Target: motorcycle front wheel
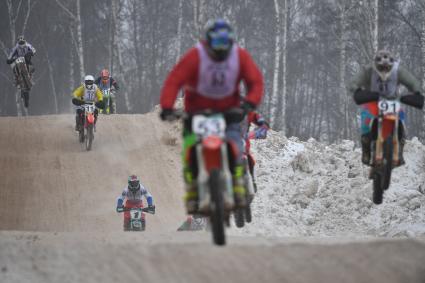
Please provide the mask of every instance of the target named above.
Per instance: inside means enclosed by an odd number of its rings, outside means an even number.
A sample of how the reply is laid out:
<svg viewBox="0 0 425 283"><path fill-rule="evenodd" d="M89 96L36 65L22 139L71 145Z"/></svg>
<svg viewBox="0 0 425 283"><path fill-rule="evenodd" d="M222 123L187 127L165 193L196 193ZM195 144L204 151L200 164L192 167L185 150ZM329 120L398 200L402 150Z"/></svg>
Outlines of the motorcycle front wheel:
<svg viewBox="0 0 425 283"><path fill-rule="evenodd" d="M212 170L209 180L209 184L211 199L211 215L210 215L212 227L213 236L213 240L216 245L225 245L226 241L225 239L224 224L225 219L224 215L224 211L223 194L222 188L225 188L225 183L223 179L219 170Z"/></svg>
<svg viewBox="0 0 425 283"><path fill-rule="evenodd" d="M87 127L87 131L85 139L86 150L89 151L90 151L92 147L92 143L94 135L93 130L93 124L89 124Z"/></svg>

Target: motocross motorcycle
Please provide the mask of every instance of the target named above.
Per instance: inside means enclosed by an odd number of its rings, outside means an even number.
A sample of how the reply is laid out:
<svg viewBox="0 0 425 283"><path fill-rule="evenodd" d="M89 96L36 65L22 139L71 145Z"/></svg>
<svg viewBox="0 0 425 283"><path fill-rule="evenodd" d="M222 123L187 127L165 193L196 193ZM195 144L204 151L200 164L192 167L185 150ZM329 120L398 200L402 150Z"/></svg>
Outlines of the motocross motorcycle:
<svg viewBox="0 0 425 283"><path fill-rule="evenodd" d="M363 97L360 95L354 97L357 104L362 104L375 101L377 102L377 111L378 115L372 120L372 132L374 135L371 147L371 166L370 177L373 181L373 202L376 204L382 204L384 191L388 189L390 185L392 170L396 167L403 165L400 161L400 140L404 132L404 126L400 119L400 114L402 113L401 104L402 103L422 110L424 103L424 96L417 94L409 94L399 97L388 97L383 95L375 94L368 97Z"/></svg>
<svg viewBox="0 0 425 283"><path fill-rule="evenodd" d="M238 228L244 227L245 223L250 223L252 220L251 204L254 198L254 196L257 191L256 184L255 186L253 175L252 177L253 172L250 167L255 165L255 161L252 155L248 152L244 152L243 156L244 174L244 178L245 188L247 188L246 200L247 206L244 208L236 210L234 214L235 223ZM255 129L248 132L246 138L250 140L257 139L256 134L257 131L261 130L265 126L260 126ZM248 124L248 121L245 121L245 124ZM259 139L263 139L266 137L262 137ZM248 131L249 124L247 129Z"/></svg>
<svg viewBox="0 0 425 283"><path fill-rule="evenodd" d="M231 167L232 158L234 154L231 143L226 140L226 125L230 123L241 122L245 114L241 108L234 108L224 113L205 110L190 116L177 112L174 114L176 118L183 118L186 125L190 123L192 131L196 137L196 142L191 151L191 161L196 163L197 171L196 181L199 200L199 205L198 214L205 216L210 224L214 243L218 245L225 245L226 241L225 232L225 225L230 226L230 214L235 211L234 194Z"/></svg>
<svg viewBox="0 0 425 283"><path fill-rule="evenodd" d="M94 138L95 124L95 113L96 107L94 102L89 102L91 103L86 103L80 106L80 107L83 111L83 113L81 119L82 123L80 123L79 132L79 139L80 143L85 145L85 150L90 151L92 147L92 143Z"/></svg>
<svg viewBox="0 0 425 283"><path fill-rule="evenodd" d="M106 89L101 89L101 90L103 94L103 100L105 104L105 106L103 109L99 109L99 113L108 114L106 115L113 114L117 111L116 110L113 101L114 94L114 90L110 88L104 88Z"/></svg>
<svg viewBox="0 0 425 283"><path fill-rule="evenodd" d="M27 66L25 59L25 57L18 57L11 66L18 80L17 82L21 92L21 98L23 99L24 105L27 109L29 105L29 93L31 89L32 85L30 73Z"/></svg>
<svg viewBox="0 0 425 283"><path fill-rule="evenodd" d="M118 212L126 212L128 211L130 216L129 225L128 227L124 228L124 231L145 231L146 227L145 213L155 214L155 207L151 208L147 207L124 207L122 208L118 208Z"/></svg>

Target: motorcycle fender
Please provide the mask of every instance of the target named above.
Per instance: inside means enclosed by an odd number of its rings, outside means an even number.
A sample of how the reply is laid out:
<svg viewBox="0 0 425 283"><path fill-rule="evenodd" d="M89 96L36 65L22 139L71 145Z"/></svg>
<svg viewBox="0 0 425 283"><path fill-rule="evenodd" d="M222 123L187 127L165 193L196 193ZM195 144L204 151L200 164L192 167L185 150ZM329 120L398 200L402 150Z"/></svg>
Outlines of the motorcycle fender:
<svg viewBox="0 0 425 283"><path fill-rule="evenodd" d="M384 119L382 125L382 137L384 141L392 134L394 129L396 120L398 118L393 119L393 117L390 118L392 119Z"/></svg>
<svg viewBox="0 0 425 283"><path fill-rule="evenodd" d="M221 168L222 163L221 152L221 147L223 143L223 140L219 137L215 136L211 136L206 138L202 141L202 154L205 164L205 169L209 172L214 169L218 169Z"/></svg>
<svg viewBox="0 0 425 283"><path fill-rule="evenodd" d="M93 124L94 122L94 115L91 113L87 115L87 121L89 124Z"/></svg>

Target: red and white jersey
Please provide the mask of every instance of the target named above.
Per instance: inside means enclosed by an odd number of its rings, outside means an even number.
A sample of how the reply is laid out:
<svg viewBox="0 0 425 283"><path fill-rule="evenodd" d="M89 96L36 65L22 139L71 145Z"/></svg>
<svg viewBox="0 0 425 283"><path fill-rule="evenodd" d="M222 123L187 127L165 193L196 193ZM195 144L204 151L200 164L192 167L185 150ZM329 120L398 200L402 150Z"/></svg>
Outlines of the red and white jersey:
<svg viewBox="0 0 425 283"><path fill-rule="evenodd" d="M174 67L165 80L161 93L160 104L163 109L172 109L180 89L184 89L185 94L184 99L185 111L191 113L206 109L210 109L218 111L224 111L240 105L241 99L239 91L239 86L242 81L245 83L247 91L245 99L253 105L258 105L261 101L263 94L263 78L261 73L248 52L234 43L231 52L227 59L221 62L213 61L209 56L206 50L204 43L200 42L188 51Z"/></svg>

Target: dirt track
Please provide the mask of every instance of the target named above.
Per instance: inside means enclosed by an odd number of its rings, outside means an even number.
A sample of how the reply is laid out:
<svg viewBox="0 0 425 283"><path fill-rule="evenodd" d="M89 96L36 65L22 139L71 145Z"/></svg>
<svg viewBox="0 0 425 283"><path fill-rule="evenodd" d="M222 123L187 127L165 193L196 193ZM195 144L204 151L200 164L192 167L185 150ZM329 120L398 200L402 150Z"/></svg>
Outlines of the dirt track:
<svg viewBox="0 0 425 283"><path fill-rule="evenodd" d="M132 280L148 282L420 282L425 283L425 245L423 240L385 240L381 239L353 242L330 239L263 239L230 237L228 246L224 248L213 247L208 233L176 233L176 229L184 218L182 203L182 185L180 175L179 146L165 145L173 142L178 133L174 126L160 124L155 114L142 115L119 115L100 118L92 152L82 151L73 128L74 117L70 115L21 118L0 118L0 282L122 282ZM154 196L157 207L157 215L148 216L148 231L142 234L121 232L121 216L115 213L114 204L130 173L138 174Z"/></svg>

